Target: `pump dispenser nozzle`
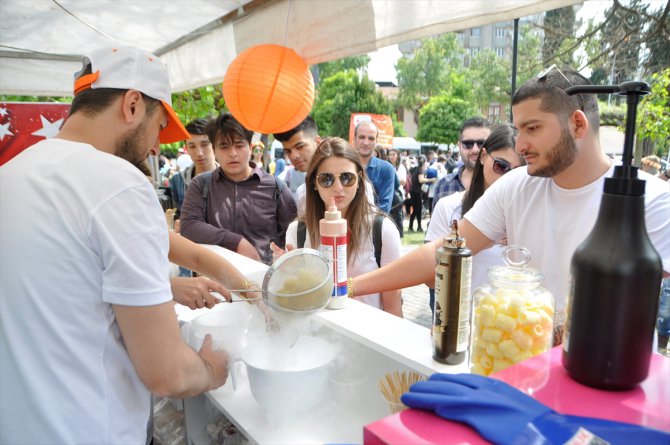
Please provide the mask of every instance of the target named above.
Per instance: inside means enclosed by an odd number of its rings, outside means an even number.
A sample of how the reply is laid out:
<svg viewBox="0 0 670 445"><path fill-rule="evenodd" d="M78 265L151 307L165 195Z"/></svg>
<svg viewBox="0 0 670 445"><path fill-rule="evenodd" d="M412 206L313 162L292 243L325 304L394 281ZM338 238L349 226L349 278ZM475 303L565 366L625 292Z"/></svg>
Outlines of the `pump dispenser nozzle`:
<svg viewBox="0 0 670 445"><path fill-rule="evenodd" d="M337 220L341 219L341 213L337 208L334 198L331 198L330 205L329 205L327 210L325 213L324 218L328 220Z"/></svg>

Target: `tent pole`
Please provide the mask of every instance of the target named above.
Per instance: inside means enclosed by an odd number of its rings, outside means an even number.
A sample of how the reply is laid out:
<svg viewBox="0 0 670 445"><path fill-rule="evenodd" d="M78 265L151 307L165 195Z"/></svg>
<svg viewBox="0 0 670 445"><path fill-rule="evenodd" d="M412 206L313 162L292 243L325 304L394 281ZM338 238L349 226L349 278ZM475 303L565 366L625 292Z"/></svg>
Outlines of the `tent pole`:
<svg viewBox="0 0 670 445"><path fill-rule="evenodd" d="M518 45L519 18L515 18L514 21L513 49L511 89L510 103L515 93L516 87L517 67ZM510 122L513 122L513 118L512 111L510 105Z"/></svg>

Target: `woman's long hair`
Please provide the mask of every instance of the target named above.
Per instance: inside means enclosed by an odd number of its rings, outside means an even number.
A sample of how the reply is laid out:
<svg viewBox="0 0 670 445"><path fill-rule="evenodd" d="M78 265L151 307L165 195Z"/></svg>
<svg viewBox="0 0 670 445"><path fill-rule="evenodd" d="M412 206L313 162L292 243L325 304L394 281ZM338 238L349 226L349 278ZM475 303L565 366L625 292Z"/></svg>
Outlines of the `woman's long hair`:
<svg viewBox="0 0 670 445"><path fill-rule="evenodd" d="M316 178L320 164L325 160L332 157L338 157L346 159L354 163L358 175L356 187L356 194L348 208L346 218L350 232L347 250L348 258L353 258L360 249L364 242L366 237L370 236L372 228L372 215L376 212L367 199L365 191L366 175L358 152L346 141L337 137L323 139L314 154L305 179L306 194L304 222L312 244L315 248L320 245L319 221L324 218L326 207L318 192Z"/></svg>
<svg viewBox="0 0 670 445"><path fill-rule="evenodd" d="M465 215L467 211L471 209L475 203L483 194L485 190L484 175L484 167L481 162L482 151L480 151L474 169L470 186L463 196L461 215ZM484 143L484 148L489 156L496 151L515 147L515 130L510 124L502 124L494 128Z"/></svg>
<svg viewBox="0 0 670 445"><path fill-rule="evenodd" d="M395 170L399 170L398 169L402 161L401 156L398 150L394 148L392 148L388 150L388 162L392 164ZM396 162L394 163L390 161L390 155L392 152L396 153Z"/></svg>

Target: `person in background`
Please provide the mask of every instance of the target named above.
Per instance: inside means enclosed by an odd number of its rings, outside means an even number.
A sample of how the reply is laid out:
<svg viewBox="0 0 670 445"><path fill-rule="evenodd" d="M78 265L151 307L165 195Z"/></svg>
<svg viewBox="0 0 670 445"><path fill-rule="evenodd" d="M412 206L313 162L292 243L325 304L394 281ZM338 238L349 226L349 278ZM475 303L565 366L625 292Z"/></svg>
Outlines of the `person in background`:
<svg viewBox="0 0 670 445"><path fill-rule="evenodd" d="M388 161L388 150L383 146L379 144L378 143L375 147L374 152L374 156L375 156L382 160L387 161Z"/></svg>
<svg viewBox="0 0 670 445"><path fill-rule="evenodd" d="M367 176L374 187L375 195L375 204L383 211L387 213L391 211L395 187L396 177L393 167L386 161L374 157L373 154L377 142L378 130L375 124L369 121L363 121L356 126L354 132L354 141L355 147L358 151L366 171Z"/></svg>
<svg viewBox="0 0 670 445"><path fill-rule="evenodd" d="M214 146L215 156L220 166L211 173L196 176L189 187L182 207L181 234L193 241L199 243L218 245L258 261L268 264L272 261L271 241L283 247L286 228L296 215L296 204L286 184L257 167L251 159L250 143L253 133L245 128L229 113L223 113L208 123L207 133ZM204 187L208 191L203 195Z"/></svg>
<svg viewBox="0 0 670 445"><path fill-rule="evenodd" d="M167 70L158 57L136 48L119 46L96 49L82 58L83 69L75 75L75 94L68 117L56 137L39 142L0 167L1 226L16 228L0 232L0 274L0 443L146 443L150 408L150 393L183 399L222 386L227 379L228 354L212 350L211 336L207 336L200 351L194 351L182 340L174 311L169 275L167 224L153 187L135 166L145 161L150 153L158 156L159 142L168 143L189 138L171 107L170 85Z"/></svg>
<svg viewBox="0 0 670 445"><path fill-rule="evenodd" d="M388 160L395 169L402 201L398 206L392 209L391 216L396 224L400 233L401 239L404 235L403 223L404 217L403 207L406 206L405 202L408 197L406 186L408 173L400 157L398 150L393 148L388 151Z"/></svg>
<svg viewBox="0 0 670 445"><path fill-rule="evenodd" d="M178 155L176 160L177 170L182 173L185 169L193 164L191 157L185 147L180 147L178 150Z"/></svg>
<svg viewBox="0 0 670 445"><path fill-rule="evenodd" d="M414 221L416 218L417 224L417 232L423 232L422 223L423 197L422 185L426 182L425 173L428 167L427 158L423 155L419 155L416 166L411 170L411 186L410 193L412 209L409 222L409 232L413 232Z"/></svg>
<svg viewBox="0 0 670 445"><path fill-rule="evenodd" d="M182 170L170 179L170 187L173 201L176 205L175 221L179 220L180 211L186 191L192 180L195 176L204 172L213 170L217 167L212 144L205 131L207 123L206 119L196 119L187 124L185 128L188 132L190 138L184 141L184 146L188 149L189 157L192 161L191 165ZM175 229L179 233L179 226L177 222Z"/></svg>
<svg viewBox="0 0 670 445"><path fill-rule="evenodd" d="M347 142L340 138L327 138L321 141L313 157L306 178L306 209L303 220L306 228L306 233L304 247L318 248L320 243L319 222L323 217L328 206L334 201L343 218L347 220L350 233L347 248L348 272L349 276L355 276L378 268L372 241L373 224L377 210L368 200L364 189L365 171L357 151ZM384 216L381 229L382 238L380 262L382 266L389 263L400 256L400 238L394 222ZM399 289L359 296L358 300L398 316L402 318L402 307ZM287 234L287 250L291 250L298 245L297 231L299 221L294 221L289 227Z"/></svg>
<svg viewBox="0 0 670 445"><path fill-rule="evenodd" d="M279 177L284 171L286 167L286 162L284 158L284 154L282 151L282 155L276 159L275 164L275 170L273 174L275 177Z"/></svg>
<svg viewBox="0 0 670 445"><path fill-rule="evenodd" d="M266 172L266 173L270 173L269 168L265 163L265 147L263 141L259 141L251 143L252 159L251 159L256 165L256 167Z"/></svg>
<svg viewBox="0 0 670 445"><path fill-rule="evenodd" d="M489 124L481 117L475 117L465 120L459 129L459 139L458 144L461 160L463 164L454 172L438 181L435 187L433 198L433 202L436 202L443 197L459 191L466 190L469 186L472 177L472 173L482 145L485 140L490 134Z"/></svg>
<svg viewBox="0 0 670 445"><path fill-rule="evenodd" d="M543 285L553 294L556 302L556 327L561 331L569 289L571 259L576 249L592 230L599 210L605 177L612 177L614 165L601 148L599 137L599 116L597 98L590 94L567 95L564 89L577 85L588 85L589 81L575 71L563 72L554 66L527 82L515 93L512 103L515 127L519 130L515 150L524 157L527 165L510 172L495 182L465 215L459 224L459 230L474 255L506 236L509 243L524 246L531 252L531 265L545 274ZM355 293L365 294L433 282L436 249L442 245L441 240L436 240L418 248L382 269L354 278L352 285ZM645 225L652 243L662 259L665 277L670 275L670 193L667 183L640 170L637 176L646 181L645 200Z"/></svg>
<svg viewBox="0 0 670 445"><path fill-rule="evenodd" d="M284 154L289 160L292 166L299 172L305 174L309 168L312 157L320 140L316 123L311 116L307 116L298 126L286 132L272 135L282 144L284 150ZM296 200L299 216L304 212L304 203L305 189L304 185L300 185L296 190Z"/></svg>
<svg viewBox="0 0 670 445"><path fill-rule="evenodd" d="M458 192L442 198L435 206L425 238L426 242L444 239L451 231L450 223L454 220L460 220L463 214L467 212L492 184L513 169L525 164L523 158L513 150L515 145L514 130L510 125L505 124L495 127L484 143L474 167L470 188L466 191ZM506 243L505 239L500 239L490 248L482 251L473 257L471 289L473 290L489 281L487 277L488 267L502 263L502 248ZM434 311L434 293L430 293L430 311Z"/></svg>

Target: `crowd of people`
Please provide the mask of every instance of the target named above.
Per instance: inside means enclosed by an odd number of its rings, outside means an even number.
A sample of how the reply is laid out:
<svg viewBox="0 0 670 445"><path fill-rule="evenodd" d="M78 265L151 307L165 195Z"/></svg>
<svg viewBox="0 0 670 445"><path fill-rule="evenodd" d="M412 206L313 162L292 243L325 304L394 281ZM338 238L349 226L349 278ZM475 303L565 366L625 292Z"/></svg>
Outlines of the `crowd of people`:
<svg viewBox="0 0 670 445"><path fill-rule="evenodd" d="M199 244L215 244L268 265L292 248L319 246L319 221L333 201L348 223L349 296L402 318L401 289L434 280L435 255L454 218L474 255L475 282L483 281L482 273L504 243L522 244L534 254L532 264L546 274L545 285L556 297L558 313L565 309L571 254L593 227L605 177L611 176L614 164L600 149L597 100L590 95L568 96L564 88L589 82L576 72L555 70L525 82L513 97L514 125L493 126L477 116L463 122L459 132L458 153L412 155L378 146L378 127L370 120L357 124L353 142L321 135L310 116L290 131L272 136L282 144L284 155L273 161L255 135L228 112L194 121L184 127L172 109L168 72L157 57L130 46L95 50L83 58L82 70L77 73L70 115L57 136L34 145L1 167L0 188L3 228L0 236L3 282L0 303L0 443L143 443L151 438L150 394L184 398L223 386L228 374L228 353L214 350L209 335L198 352L181 340L172 302L176 301L192 308L214 307L213 290L230 299L229 289L259 290L232 265ZM670 193L667 182L641 171L639 176L646 181L646 227L667 274L670 269ZM162 172L178 212L174 231L169 230L154 188L141 171L149 154L159 156L159 143L183 141L185 151L174 163L164 161ZM404 219L409 217L409 231L426 231L426 244L403 256L399 251ZM182 266L180 277L169 278L170 261ZM380 220L381 246L374 245L373 226ZM429 227L422 227L425 214L430 214ZM306 234L303 241L298 240L301 223Z"/></svg>

